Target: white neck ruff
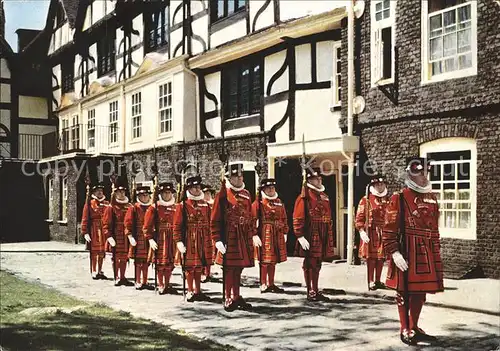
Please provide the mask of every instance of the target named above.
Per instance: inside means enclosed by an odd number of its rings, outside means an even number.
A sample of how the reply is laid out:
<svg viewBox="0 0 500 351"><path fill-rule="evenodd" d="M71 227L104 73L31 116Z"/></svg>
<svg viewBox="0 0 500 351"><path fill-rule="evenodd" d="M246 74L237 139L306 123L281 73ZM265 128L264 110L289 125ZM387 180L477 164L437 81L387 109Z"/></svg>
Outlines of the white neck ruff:
<svg viewBox="0 0 500 351"><path fill-rule="evenodd" d="M128 196L127 198L125 195L124 200L115 199L117 203L121 204L125 204L129 203L129 201Z"/></svg>
<svg viewBox="0 0 500 351"><path fill-rule="evenodd" d="M238 192L244 190L245 188L245 184L243 183L241 187L235 187L235 186L231 184L229 180L226 180L226 187L227 187L233 190L234 191Z"/></svg>
<svg viewBox="0 0 500 351"><path fill-rule="evenodd" d="M160 194L158 197L158 201L159 205L164 206L171 206L175 204L175 199L172 195L172 198L168 201L164 201L161 196Z"/></svg>
<svg viewBox="0 0 500 351"><path fill-rule="evenodd" d="M196 201L204 200L204 195L202 192L200 195L196 196L190 193L189 189L186 193L188 199Z"/></svg>
<svg viewBox="0 0 500 351"><path fill-rule="evenodd" d="M96 197L93 193L91 196L91 197L96 200L100 202L104 201L106 199L105 196L104 196L100 198Z"/></svg>
<svg viewBox="0 0 500 351"><path fill-rule="evenodd" d="M387 187L385 188L383 192L379 192L372 186L370 186L370 190L369 188L371 194L378 197L384 197L386 196L388 192Z"/></svg>
<svg viewBox="0 0 500 351"><path fill-rule="evenodd" d="M320 188L318 188L313 185L309 183L305 184L311 189L314 190L318 192L324 192L325 190L324 184L323 186L322 184Z"/></svg>
<svg viewBox="0 0 500 351"><path fill-rule="evenodd" d="M432 186L429 181L426 186L422 187L418 185L412 180L408 178L405 181L405 185L406 183L407 187L419 193L424 193L422 194L429 193L432 191Z"/></svg>
<svg viewBox="0 0 500 351"><path fill-rule="evenodd" d="M270 200L274 200L278 198L278 194L276 191L274 196L269 196L263 191L261 191L262 198L265 199Z"/></svg>

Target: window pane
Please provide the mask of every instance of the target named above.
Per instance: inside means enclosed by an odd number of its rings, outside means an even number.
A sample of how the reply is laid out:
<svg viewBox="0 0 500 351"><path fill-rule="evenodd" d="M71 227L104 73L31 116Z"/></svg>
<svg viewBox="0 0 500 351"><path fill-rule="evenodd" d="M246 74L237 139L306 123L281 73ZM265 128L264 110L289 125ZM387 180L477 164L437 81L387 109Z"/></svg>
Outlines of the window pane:
<svg viewBox="0 0 500 351"><path fill-rule="evenodd" d="M250 91L249 93L250 75L250 68L246 65L242 66L241 76L240 107L240 115L248 115L249 111L249 97Z"/></svg>
<svg viewBox="0 0 500 351"><path fill-rule="evenodd" d="M445 211L444 214L445 221L444 223L444 227L449 228L455 228L456 218L456 212L454 211Z"/></svg>
<svg viewBox="0 0 500 351"><path fill-rule="evenodd" d="M453 164L445 164L443 168L443 180L455 180L455 173L456 175L455 169L455 165Z"/></svg>
<svg viewBox="0 0 500 351"><path fill-rule="evenodd" d="M233 68L228 72L229 90L228 99L229 97L229 117L237 117L238 115L238 70Z"/></svg>
<svg viewBox="0 0 500 351"><path fill-rule="evenodd" d="M224 0L220 0L218 1L217 10L217 14L218 18L222 18L224 15Z"/></svg>
<svg viewBox="0 0 500 351"><path fill-rule="evenodd" d="M390 0L384 0L383 4L383 8L385 9L389 9L390 7Z"/></svg>
<svg viewBox="0 0 500 351"><path fill-rule="evenodd" d="M435 60L441 58L443 49L442 48L442 39L440 36L439 38L433 39L430 40L430 58L431 60Z"/></svg>
<svg viewBox="0 0 500 351"><path fill-rule="evenodd" d="M448 72L455 71L457 66L457 62L455 58L450 58L452 59L446 59L444 63L444 72Z"/></svg>
<svg viewBox="0 0 500 351"><path fill-rule="evenodd" d="M470 220L471 216L471 212L467 211L463 211L465 212L459 212L458 227L459 228L470 228L471 226Z"/></svg>
<svg viewBox="0 0 500 351"><path fill-rule="evenodd" d="M456 13L455 10L453 10L451 11L446 12L443 14L443 18L444 26L447 27L456 25L456 16L455 18Z"/></svg>
<svg viewBox="0 0 500 351"><path fill-rule="evenodd" d="M443 56L452 56L456 54L456 43L457 45L456 33L452 33L452 34L445 35L443 39L443 49L444 53Z"/></svg>
<svg viewBox="0 0 500 351"><path fill-rule="evenodd" d="M383 15L384 20L385 18L389 18L390 16L390 10L388 9L386 10L384 10Z"/></svg>
<svg viewBox="0 0 500 351"><path fill-rule="evenodd" d="M261 99L260 81L261 77L260 72L260 65L257 65L253 67L252 88L251 106L251 110L250 113L254 114L260 112L260 97Z"/></svg>
<svg viewBox="0 0 500 351"><path fill-rule="evenodd" d="M460 69L467 68L472 66L472 54L470 53L468 54L459 56L459 67Z"/></svg>
<svg viewBox="0 0 500 351"><path fill-rule="evenodd" d="M235 7L235 0L226 0L227 2L228 10L228 14L234 13Z"/></svg>
<svg viewBox="0 0 500 351"><path fill-rule="evenodd" d="M470 28L465 30L460 31L457 33L458 47L458 52L461 53L466 52L471 50L471 32Z"/></svg>
<svg viewBox="0 0 500 351"><path fill-rule="evenodd" d="M382 10L382 2L377 2L375 6L376 6L376 12L378 12Z"/></svg>
<svg viewBox="0 0 500 351"><path fill-rule="evenodd" d="M440 30L442 26L442 22L441 15L435 15L437 16L432 16L430 19L430 29L431 33L436 31L440 31Z"/></svg>
<svg viewBox="0 0 500 351"><path fill-rule="evenodd" d="M382 13L381 12L377 12L375 16L377 21L381 20L382 18Z"/></svg>
<svg viewBox="0 0 500 351"><path fill-rule="evenodd" d="M457 165L458 177L457 179L460 180L469 180L470 178L470 163L466 162L468 163L462 163Z"/></svg>
<svg viewBox="0 0 500 351"><path fill-rule="evenodd" d="M469 5L465 6L464 6L457 9L458 14L458 18L459 22L462 22L467 21L471 19L471 6Z"/></svg>

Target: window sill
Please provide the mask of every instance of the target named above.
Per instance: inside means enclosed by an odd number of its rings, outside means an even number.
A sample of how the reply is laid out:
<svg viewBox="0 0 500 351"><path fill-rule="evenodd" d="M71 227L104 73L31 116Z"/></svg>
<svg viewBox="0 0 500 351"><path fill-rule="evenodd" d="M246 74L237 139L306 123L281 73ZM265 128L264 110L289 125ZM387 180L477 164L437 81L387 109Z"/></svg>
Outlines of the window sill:
<svg viewBox="0 0 500 351"><path fill-rule="evenodd" d="M158 135L157 140L159 140L172 139L173 137L173 132L169 132L167 133L163 133Z"/></svg>
<svg viewBox="0 0 500 351"><path fill-rule="evenodd" d="M119 144L117 143L115 144L110 144L109 147L111 149L119 147Z"/></svg>
<svg viewBox="0 0 500 351"><path fill-rule="evenodd" d="M53 224L54 220L52 219L45 219L44 221L50 224Z"/></svg>
<svg viewBox="0 0 500 351"><path fill-rule="evenodd" d="M447 228L439 228L440 236L441 239L463 240L477 240L476 231L472 229Z"/></svg>
<svg viewBox="0 0 500 351"><path fill-rule="evenodd" d="M242 7L235 12L225 17L221 18L214 22L210 24L210 34L212 34L225 28L245 18L248 12L246 8L247 7Z"/></svg>
<svg viewBox="0 0 500 351"><path fill-rule="evenodd" d="M435 76L427 80L423 80L421 83L421 87L426 85L449 80L474 76L478 75L477 74L477 68L474 67L471 69L451 72Z"/></svg>
<svg viewBox="0 0 500 351"><path fill-rule="evenodd" d="M111 78L112 77L116 75L116 70L110 70L112 71L103 72L99 73L98 71L98 78L101 78L106 76Z"/></svg>
<svg viewBox="0 0 500 351"><path fill-rule="evenodd" d="M260 117L260 112L258 113L256 113L248 115L240 116L236 117L232 117L226 118L224 119L224 123L226 123L232 121L236 121L241 120L254 118L258 116Z"/></svg>
<svg viewBox="0 0 500 351"><path fill-rule="evenodd" d="M330 112L336 112L341 111L341 105L334 105L330 106Z"/></svg>
<svg viewBox="0 0 500 351"><path fill-rule="evenodd" d="M372 88L393 84L394 84L394 80L393 78L390 78L386 79L380 80L376 82L373 82L372 84Z"/></svg>
<svg viewBox="0 0 500 351"><path fill-rule="evenodd" d="M68 220L58 220L57 223L63 225L67 225L68 224Z"/></svg>
<svg viewBox="0 0 500 351"><path fill-rule="evenodd" d="M132 140L128 143L131 144L139 144L143 142L143 139L141 138L137 138Z"/></svg>

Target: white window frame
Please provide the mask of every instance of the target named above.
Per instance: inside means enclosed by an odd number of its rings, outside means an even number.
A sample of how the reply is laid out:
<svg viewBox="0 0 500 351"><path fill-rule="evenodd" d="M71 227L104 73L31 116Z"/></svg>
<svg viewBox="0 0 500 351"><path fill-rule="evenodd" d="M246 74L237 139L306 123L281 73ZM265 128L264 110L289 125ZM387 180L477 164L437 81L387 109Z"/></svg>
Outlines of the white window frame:
<svg viewBox="0 0 500 351"><path fill-rule="evenodd" d="M337 65L342 65L341 54L337 56L337 51L341 49L341 41L337 41L333 43L333 68L331 80L332 96L332 100L331 107L337 107L341 106L341 83L340 85L341 77L341 73L337 72Z"/></svg>
<svg viewBox="0 0 500 351"><path fill-rule="evenodd" d="M81 144L80 143L81 140L80 135L79 115L77 114L71 116L71 124L70 139L71 149L80 149Z"/></svg>
<svg viewBox="0 0 500 351"><path fill-rule="evenodd" d="M108 141L109 146L117 146L119 143L119 135L118 131L119 115L119 107L118 100L116 100L109 103L109 143ZM116 140L113 141L113 136L116 136Z"/></svg>
<svg viewBox="0 0 500 351"><path fill-rule="evenodd" d="M422 0L421 23L422 23L421 36L421 57L422 61L421 84L425 84L458 78L477 75L477 1L473 0L466 3L447 8L439 11L432 12L433 16L437 14L445 12L467 5L471 5L471 42L472 66L468 68L440 74L435 76L431 76L431 69L428 63L429 55L429 23L428 0Z"/></svg>
<svg viewBox="0 0 500 351"><path fill-rule="evenodd" d="M158 135L161 137L165 137L172 136L173 134L173 84L172 80L168 80L160 83L157 87L157 93L158 115ZM166 107L162 106L161 99L169 95L160 95L160 87L169 85L170 84L171 105ZM162 131L162 123L165 121L162 121L162 112L170 110L170 130ZM168 119L165 119L166 125L168 128Z"/></svg>
<svg viewBox="0 0 500 351"><path fill-rule="evenodd" d="M69 177L65 176L62 179L62 190L61 197L62 201L61 203L62 207L61 212L61 222L67 222L68 218L68 178Z"/></svg>
<svg viewBox="0 0 500 351"><path fill-rule="evenodd" d="M96 135L95 114L95 108L87 111L87 149L90 150L94 150L96 146ZM90 136L91 132L94 133L92 137ZM91 144L91 139L93 142L93 144Z"/></svg>
<svg viewBox="0 0 500 351"><path fill-rule="evenodd" d="M142 139L142 95L140 91L139 91L132 94L130 98L131 114L131 140L137 141Z"/></svg>
<svg viewBox="0 0 500 351"><path fill-rule="evenodd" d="M427 154L437 152L448 152L466 150L471 150L470 169L470 180L469 178L470 188L471 216L471 223L470 228L446 228L440 226L439 230L441 238L452 238L468 240L476 240L477 236L477 182L477 148L475 139L463 138L443 138L420 145L420 153L421 157L427 157Z"/></svg>
<svg viewBox="0 0 500 351"><path fill-rule="evenodd" d="M47 186L47 190L48 196L47 194L48 202L48 221L53 221L53 211L54 207L53 205L54 195L53 197L54 191L54 178L55 177L51 176L48 179Z"/></svg>
<svg viewBox="0 0 500 351"><path fill-rule="evenodd" d="M371 6L370 12L371 16L371 41L370 49L371 82L371 86L375 87L380 85L393 84L395 75L395 53L396 31L396 14L397 0L390 0L390 14L389 18L384 18L378 21L375 19L376 11L376 4L382 2L383 4L383 0L369 2ZM391 28L391 60L392 58L391 67L391 78L385 79L381 79L382 75L383 65L384 60L383 59L382 30L389 27Z"/></svg>

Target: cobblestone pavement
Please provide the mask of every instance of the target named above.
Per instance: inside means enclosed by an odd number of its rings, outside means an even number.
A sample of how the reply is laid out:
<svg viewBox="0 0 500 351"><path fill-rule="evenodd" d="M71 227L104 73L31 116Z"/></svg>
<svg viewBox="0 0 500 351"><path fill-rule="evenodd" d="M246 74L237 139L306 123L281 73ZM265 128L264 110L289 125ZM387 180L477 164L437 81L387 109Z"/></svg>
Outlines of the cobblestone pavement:
<svg viewBox="0 0 500 351"><path fill-rule="evenodd" d="M366 293L365 272L363 266L348 266L344 263L324 265L320 284L328 293L333 288L346 290L346 295L330 295L332 303L309 303L305 301L305 288L296 285L301 282L301 262L293 257L277 268L277 282L285 285L286 294L260 294L257 283L258 271L255 267L244 271L242 294L255 307L253 312L224 312L221 306L221 283L208 283L203 285L204 290L215 299L214 303L184 303L182 296L158 295L151 291L138 291L130 287L114 287L111 281L92 281L88 271L88 253L81 251L81 246L59 243L32 243L28 244L1 244L1 268L29 280L38 281L75 297L89 301L103 303L113 308L130 312L134 316L144 317L202 338L207 338L242 349L253 350L411 350L399 341L397 315L391 292L385 291ZM429 350L500 350L500 318L498 301L500 293L498 281L484 279L475 281L446 281L447 291L443 294L428 297L432 306L425 306L421 318L421 326L428 332L439 336L440 344L418 348ZM181 270L176 269L172 281L175 287L182 289ZM105 275L112 277L111 262L108 257L105 262ZM63 252L35 252L38 250L67 251ZM128 270L128 276L133 277L132 264ZM220 277L220 269L214 269L215 274ZM20 250L33 252L7 252Z"/></svg>

